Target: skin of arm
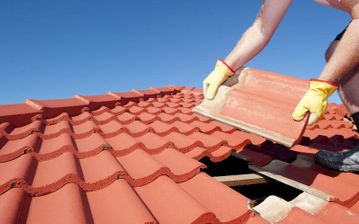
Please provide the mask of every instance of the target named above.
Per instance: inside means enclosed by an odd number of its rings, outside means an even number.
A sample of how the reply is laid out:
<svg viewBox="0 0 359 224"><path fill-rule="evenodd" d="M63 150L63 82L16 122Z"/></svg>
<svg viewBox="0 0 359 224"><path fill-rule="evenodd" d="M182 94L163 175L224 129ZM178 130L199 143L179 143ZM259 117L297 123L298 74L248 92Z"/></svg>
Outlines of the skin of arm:
<svg viewBox="0 0 359 224"><path fill-rule="evenodd" d="M269 42L274 33L279 25L291 3L291 0L263 0L259 13L256 19L253 24L243 35L235 47L225 59L225 61L233 70L237 70L257 55Z"/></svg>
<svg viewBox="0 0 359 224"><path fill-rule="evenodd" d="M359 0L328 0L329 4L348 12L352 17L352 21L347 28L347 29L332 56L320 74L319 79L337 83L339 83L343 77L351 71L355 67L359 64Z"/></svg>

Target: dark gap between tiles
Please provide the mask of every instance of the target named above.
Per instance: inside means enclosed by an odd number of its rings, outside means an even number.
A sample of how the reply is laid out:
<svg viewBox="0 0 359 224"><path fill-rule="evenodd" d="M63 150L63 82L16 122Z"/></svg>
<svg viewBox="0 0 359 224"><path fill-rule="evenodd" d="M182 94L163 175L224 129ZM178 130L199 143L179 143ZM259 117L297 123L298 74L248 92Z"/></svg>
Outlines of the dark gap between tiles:
<svg viewBox="0 0 359 224"><path fill-rule="evenodd" d="M267 177L265 177L268 182L266 183L257 183L239 186L232 186L231 188L241 194L245 196L251 200L251 207L256 206L264 200L269 196L274 195L279 197L287 201L289 201L295 198L304 191L302 191L297 189L283 183ZM248 174L254 174L253 170L249 169L248 162L242 159L233 156L229 156L228 158L222 161L217 163L213 162L207 157L201 159L200 162L204 163L208 167L202 171L213 177L233 175Z"/></svg>

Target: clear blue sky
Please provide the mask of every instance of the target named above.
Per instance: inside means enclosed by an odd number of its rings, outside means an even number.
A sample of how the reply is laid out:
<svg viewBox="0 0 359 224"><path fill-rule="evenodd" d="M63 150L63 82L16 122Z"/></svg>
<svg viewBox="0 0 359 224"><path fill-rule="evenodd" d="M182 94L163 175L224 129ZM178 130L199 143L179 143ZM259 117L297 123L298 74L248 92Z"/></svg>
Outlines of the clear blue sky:
<svg viewBox="0 0 359 224"><path fill-rule="evenodd" d="M201 87L202 81L212 69L217 58L225 57L245 30L253 21L257 14L261 0L228 0L224 1L204 0L182 1L167 0L95 1L88 0L30 1L2 0L0 4L0 72L1 78L0 103L18 103L27 98L40 99L66 98L78 94L88 95L101 94L110 91L128 91L132 89L143 89L171 84ZM317 77L325 63L323 55L329 43L348 23L349 17L345 13L317 4L311 0L295 0L271 42L265 50L249 64L249 66L303 78ZM339 98L335 95L331 100L339 103Z"/></svg>

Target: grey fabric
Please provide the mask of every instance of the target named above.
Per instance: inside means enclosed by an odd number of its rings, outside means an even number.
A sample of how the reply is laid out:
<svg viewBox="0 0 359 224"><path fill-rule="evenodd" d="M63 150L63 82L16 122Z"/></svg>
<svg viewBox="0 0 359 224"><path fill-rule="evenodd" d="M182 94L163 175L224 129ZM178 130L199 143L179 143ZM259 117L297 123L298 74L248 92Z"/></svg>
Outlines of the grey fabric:
<svg viewBox="0 0 359 224"><path fill-rule="evenodd" d="M351 150L346 152L333 152L324 150L320 150L315 156L315 161L320 164L329 168L336 170L344 171L349 172L358 172L359 170L359 145L357 146Z"/></svg>

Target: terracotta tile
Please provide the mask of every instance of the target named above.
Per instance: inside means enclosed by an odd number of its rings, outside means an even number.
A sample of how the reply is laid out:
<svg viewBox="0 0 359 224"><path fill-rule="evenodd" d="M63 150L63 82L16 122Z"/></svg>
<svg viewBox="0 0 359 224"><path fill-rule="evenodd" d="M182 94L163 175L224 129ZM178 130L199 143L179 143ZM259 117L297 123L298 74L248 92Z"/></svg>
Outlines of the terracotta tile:
<svg viewBox="0 0 359 224"><path fill-rule="evenodd" d="M282 174L284 176L297 181L304 184L320 190L329 194L332 195L334 200L343 205L348 206L352 206L359 198L359 193L356 187L350 186L339 182L334 179L320 173L314 172L313 170L306 168L302 168L296 167L292 165L289 165Z"/></svg>
<svg viewBox="0 0 359 224"><path fill-rule="evenodd" d="M175 116L164 113L161 113L157 115L161 121L168 123L171 123L175 121L175 120L179 120L179 118L175 117Z"/></svg>
<svg viewBox="0 0 359 224"><path fill-rule="evenodd" d="M147 184L151 182L159 176L165 174L169 174L170 170L152 157L142 149L137 149L132 152L124 156L118 156L117 159L121 164L129 175L131 179L133 185L137 186L141 186ZM141 165L139 168L139 163Z"/></svg>
<svg viewBox="0 0 359 224"><path fill-rule="evenodd" d="M4 211L0 213L0 223L25 223L26 214L27 210L27 207L30 201L30 199L25 192L21 189L17 188L12 188L14 189L11 189L7 192L1 195L0 196L0 211Z"/></svg>
<svg viewBox="0 0 359 224"><path fill-rule="evenodd" d="M179 108L179 111L184 114L192 114L193 113L191 108L187 108L183 107L184 108Z"/></svg>
<svg viewBox="0 0 359 224"><path fill-rule="evenodd" d="M206 174L200 173L188 181L179 184L182 188L195 199L202 204L216 215L220 222L227 222L231 221L234 223L243 223L250 217L251 213L247 207L247 203L249 199L222 184L223 183L218 182ZM220 194L220 198L216 197Z"/></svg>
<svg viewBox="0 0 359 224"><path fill-rule="evenodd" d="M128 110L130 107L137 105L138 101L139 103L140 97L138 100L134 101L130 101L122 105Z"/></svg>
<svg viewBox="0 0 359 224"><path fill-rule="evenodd" d="M208 223L217 221L214 214L211 213L205 206L200 204L189 195L169 178L165 176L161 176L155 180L151 183L140 187L135 188L135 190L142 199L153 215L159 223ZM177 215L180 210L182 215Z"/></svg>
<svg viewBox="0 0 359 224"><path fill-rule="evenodd" d="M178 113L177 112L176 117L178 117L181 121L189 123L199 118L197 116L193 114L190 115L186 114Z"/></svg>
<svg viewBox="0 0 359 224"><path fill-rule="evenodd" d="M0 175L0 223L53 222L58 220L77 223L115 222L126 223L184 223L197 222L264 223L259 216L252 217L246 206L248 199L199 171L206 167L196 160L206 156L215 162L223 161L234 150L251 163L260 166L266 165L275 158L291 162L299 155L312 157L322 146L334 151L350 149L359 143L359 136L351 131L350 124L341 119L346 111L339 105L333 105L331 110L317 126L309 127L306 131L307 136L296 146L288 148L270 142L263 138L241 131L203 116L192 113L192 107L204 100L201 89L178 87L166 87L163 91L159 89L95 96L76 96L76 100L86 103L86 107L78 105L71 99L62 101L50 100L48 105L40 105L44 101L32 102L36 112L26 119L14 115L21 123L12 123L11 117L2 118L0 109L0 173L5 175ZM283 175L336 196L336 201L346 206L351 206L351 210L334 202L330 202L329 206L310 217L328 223L337 223L336 217L351 223L351 218L357 219L355 211L359 212L358 179L357 175L352 173L341 173L327 169L316 164L310 164L305 168L299 168L289 164ZM21 153L1 162L1 155L11 156L19 148ZM23 154L21 145L30 146L30 154ZM308 213L304 213L303 220L307 220ZM47 107L42 115L41 107ZM61 205L68 204L70 208ZM6 208L8 212L1 212Z"/></svg>
<svg viewBox="0 0 359 224"><path fill-rule="evenodd" d="M33 134L21 139L7 141L1 149L0 152L0 162L4 162L9 161L25 154L33 152L37 152L40 141L40 139L37 134Z"/></svg>
<svg viewBox="0 0 359 224"><path fill-rule="evenodd" d="M329 224L331 223L335 224L336 223L357 224L359 219L359 214L349 209L348 208L332 202L329 202L326 207L315 214L315 218L316 217L325 223Z"/></svg>
<svg viewBox="0 0 359 224"><path fill-rule="evenodd" d="M111 113L115 115L118 115L123 113L128 110L124 107L120 106L115 106L112 110L111 108Z"/></svg>
<svg viewBox="0 0 359 224"><path fill-rule="evenodd" d="M43 129L43 125L41 121L39 120L38 120L31 122L31 123L21 127L17 127L12 130L10 134L9 132L8 135L6 135L8 139L16 139L23 138L35 132L41 132Z"/></svg>
<svg viewBox="0 0 359 224"><path fill-rule="evenodd" d="M82 100L75 98L68 98L66 99L60 99L46 100L42 100L26 99L25 103L34 107L40 108L44 111L43 114L45 118L50 118L56 116L65 111L71 115L76 115L80 113L82 108L88 105L88 103L87 103Z"/></svg>
<svg viewBox="0 0 359 224"><path fill-rule="evenodd" d="M67 132L69 133L73 133L72 127L70 125L68 121L64 120L65 121L60 121L57 123L52 125L48 125L45 127L44 136L42 137L46 138L53 138L57 136L61 133Z"/></svg>
<svg viewBox="0 0 359 224"><path fill-rule="evenodd" d="M275 101L270 99L262 98L262 96L250 95L246 92L237 90L230 91L226 102L223 106L222 115L233 118L237 121L242 121L248 124L264 129L265 131L277 133L295 141L300 138L305 126L304 122L294 122L291 116L294 107L285 103L281 103L280 101ZM268 114L272 114L272 116L267 116ZM265 134L265 132L257 134Z"/></svg>
<svg viewBox="0 0 359 224"><path fill-rule="evenodd" d="M247 136L241 132L226 133L218 131L214 131L216 132L211 133L211 136L216 137L214 138L225 140L229 146L234 147L244 146L252 143L251 139L248 139L248 136Z"/></svg>
<svg viewBox="0 0 359 224"><path fill-rule="evenodd" d="M39 197L33 197L30 206L27 218L26 223L82 223L91 223L93 222L92 218L90 214L88 205L85 201L82 193L79 187L75 184L67 184L56 192Z"/></svg>
<svg viewBox="0 0 359 224"><path fill-rule="evenodd" d="M69 115L67 114L69 113L64 112L62 114L61 112L58 116L51 118L43 119L45 120L45 124L50 125L56 124L57 123L61 121L66 121L66 120L70 121L71 120Z"/></svg>
<svg viewBox="0 0 359 224"><path fill-rule="evenodd" d="M115 119L115 115L110 112L106 111L107 112L104 112L98 115L93 116L93 117L97 124L104 124L111 121L111 120Z"/></svg>
<svg viewBox="0 0 359 224"><path fill-rule="evenodd" d="M219 162L227 158L231 153L235 151L233 148L226 146L222 146L217 149L211 152L210 151L210 156L211 160L215 162Z"/></svg>
<svg viewBox="0 0 359 224"><path fill-rule="evenodd" d="M239 75L234 77L227 81L217 94L217 98L223 100L211 101L205 100L200 106L196 107L194 111L201 114L210 116L247 131L263 136L287 146L292 146L300 140L307 122L307 118L299 122L293 121L291 114L297 103L305 93L308 87L309 82L301 79L253 69L245 69ZM288 91L292 93L288 95L281 94ZM266 88L269 86L276 86L276 88ZM271 114L271 116L266 115Z"/></svg>
<svg viewBox="0 0 359 224"><path fill-rule="evenodd" d="M144 95L142 94L137 92L133 92L133 91L131 92L111 92L108 94L115 96L128 100L134 100L138 99Z"/></svg>
<svg viewBox="0 0 359 224"><path fill-rule="evenodd" d="M157 114L161 113L161 109L157 107L150 107L152 106L146 108L146 110L147 112L153 114Z"/></svg>
<svg viewBox="0 0 359 224"><path fill-rule="evenodd" d="M86 112L82 112L81 114L74 116L71 117L72 122L75 124L79 124L84 122L84 121L92 119L92 115L89 112L85 111Z"/></svg>
<svg viewBox="0 0 359 224"><path fill-rule="evenodd" d="M140 145L138 141L126 132L124 132L112 137L104 139L111 145L111 146L114 150L116 154L117 155L122 155L126 154L130 152L134 149Z"/></svg>
<svg viewBox="0 0 359 224"><path fill-rule="evenodd" d="M75 134L78 135L82 135L90 132L94 132L93 131L98 128L97 127L93 120L88 120L80 124L72 126Z"/></svg>
<svg viewBox="0 0 359 224"><path fill-rule="evenodd" d="M114 136L119 133L124 131L125 129L124 127L119 121L115 120L111 120L110 122L100 125L98 125L98 126L102 132L106 137L110 137Z"/></svg>
<svg viewBox="0 0 359 224"><path fill-rule="evenodd" d="M97 154L99 152L106 149L110 149L110 145L106 142L102 136L97 133L94 133L88 136L89 137L75 139L76 144L78 152L79 152L77 156L78 158L82 158Z"/></svg>
<svg viewBox="0 0 359 224"><path fill-rule="evenodd" d="M133 90L142 94L146 97L154 97L160 94L161 92L161 91L154 89L148 89L144 90Z"/></svg>
<svg viewBox="0 0 359 224"><path fill-rule="evenodd" d="M129 123L126 127L131 134L132 135L136 137L142 135L147 132L148 132L150 128L145 124L140 121L136 120L133 122Z"/></svg>
<svg viewBox="0 0 359 224"><path fill-rule="evenodd" d="M35 115L40 114L41 112L40 108L33 107L29 105L25 104L9 104L7 105L0 105L0 122L9 122L17 126L25 125L26 124L30 122L31 122L31 118Z"/></svg>
<svg viewBox="0 0 359 224"><path fill-rule="evenodd" d="M136 138L138 142L142 143L142 144L146 150L152 151L154 153L160 150L168 147L171 146L171 143L167 140L153 133L150 132L138 137L136 137Z"/></svg>
<svg viewBox="0 0 359 224"><path fill-rule="evenodd" d="M93 116L96 116L106 112L110 112L111 111L108 107L104 106L101 106L95 110L92 110L91 113Z"/></svg>
<svg viewBox="0 0 359 224"><path fill-rule="evenodd" d="M177 108L173 108L165 106L162 108L162 111L168 114L169 114L173 115L179 111L181 111Z"/></svg>
<svg viewBox="0 0 359 224"><path fill-rule="evenodd" d="M176 149L178 149L182 152L187 152L191 149L198 146L202 146L202 143L199 141L195 139L189 137L185 135L175 132L171 132L171 133L163 137L172 143Z"/></svg>
<svg viewBox="0 0 359 224"><path fill-rule="evenodd" d="M126 181L120 179L116 181L107 187L103 189L95 191L91 191L86 193L88 199L88 203L90 208L94 223L127 223L131 224L140 223L157 223L157 222L148 210L134 190L130 187Z"/></svg>
<svg viewBox="0 0 359 224"><path fill-rule="evenodd" d="M194 132L188 136L196 140L201 143L204 147L210 150L214 148L217 148L223 145L227 142L220 139L218 139L210 135L198 132Z"/></svg>
<svg viewBox="0 0 359 224"><path fill-rule="evenodd" d="M352 210L357 213L359 213L359 201L357 201L354 205L350 207L351 209Z"/></svg>
<svg viewBox="0 0 359 224"><path fill-rule="evenodd" d="M188 179L196 174L202 169L206 168L206 166L196 160L190 158L186 156L182 153L172 148L167 148L157 154L154 154L153 157L159 161L165 166L163 167L168 167L172 173L176 176L175 180L178 181L183 181Z"/></svg>
<svg viewBox="0 0 359 224"><path fill-rule="evenodd" d="M178 130L178 132L185 134L188 134L193 132L197 132L199 129L190 125L187 123L180 121L175 121L170 125L174 127Z"/></svg>
<svg viewBox="0 0 359 224"><path fill-rule="evenodd" d="M179 103L167 102L166 101L166 105L169 107L173 108L177 108L181 106Z"/></svg>
<svg viewBox="0 0 359 224"><path fill-rule="evenodd" d="M130 113L137 115L146 110L144 109L146 108L143 108L135 105L129 108L129 110Z"/></svg>
<svg viewBox="0 0 359 224"><path fill-rule="evenodd" d="M151 103L149 102L144 101L140 101L137 105L139 107L145 108L151 106Z"/></svg>
<svg viewBox="0 0 359 224"><path fill-rule="evenodd" d="M44 156L47 154L54 154L58 155L64 152L72 152L76 151L76 148L71 136L67 133L63 133L56 137L57 138L44 139L41 145L39 153L43 155Z"/></svg>
<svg viewBox="0 0 359 224"><path fill-rule="evenodd" d="M209 152L205 149L201 147L196 147L194 148L184 154L191 158L198 160L199 160L205 156L208 155Z"/></svg>
<svg viewBox="0 0 359 224"><path fill-rule="evenodd" d="M319 224L325 224L325 222L323 222L315 217L315 216L309 214L302 210L298 208L294 207L295 208L292 208L290 212L285 219L277 223L290 224L297 224L299 219L302 223Z"/></svg>
<svg viewBox="0 0 359 224"><path fill-rule="evenodd" d="M173 98L168 100L170 101L168 102L179 103L182 101L182 98Z"/></svg>
<svg viewBox="0 0 359 224"><path fill-rule="evenodd" d="M89 103L91 108L98 108L103 105L105 105L108 107L113 107L115 103L119 100L118 98L113 96L114 95L106 94L105 94L103 95L88 96L76 95L75 97L85 101L87 100Z"/></svg>
<svg viewBox="0 0 359 224"><path fill-rule="evenodd" d="M298 153L307 155L308 156L314 156L318 151L318 149L306 146L300 145L296 145L292 147L291 146L290 150Z"/></svg>
<svg viewBox="0 0 359 224"><path fill-rule="evenodd" d="M32 155L25 155L13 160L8 162L2 163L0 163L0 194L1 194L13 187L25 187L27 183L31 183L32 181L33 173L34 175L35 170L32 169L36 167L36 163L34 160L31 156Z"/></svg>
<svg viewBox="0 0 359 224"><path fill-rule="evenodd" d="M135 115L132 114L127 112L125 112L117 116L118 121L122 122L120 123L123 124L127 124L134 121L135 119Z"/></svg>
<svg viewBox="0 0 359 224"><path fill-rule="evenodd" d="M155 133L160 135L162 136L168 134L173 131L177 129L176 128L169 124L161 121L159 120L157 120L152 123L148 125Z"/></svg>
<svg viewBox="0 0 359 224"><path fill-rule="evenodd" d="M190 126L194 127L198 128L201 132L206 133L213 133L215 131L221 131L221 128L216 124L218 123L212 122L208 123L195 120L188 125L192 125Z"/></svg>
<svg viewBox="0 0 359 224"><path fill-rule="evenodd" d="M247 224L268 224L268 222L263 219L258 215L253 215L255 216L251 216L246 223Z"/></svg>
<svg viewBox="0 0 359 224"><path fill-rule="evenodd" d="M4 123L0 123L0 131L3 133L10 133L15 127L13 125L12 126L10 122L2 122Z"/></svg>
<svg viewBox="0 0 359 224"><path fill-rule="evenodd" d="M154 115L146 112L144 112L142 113L137 116L139 119L140 120L144 123L147 124L149 124L155 121L158 118Z"/></svg>
<svg viewBox="0 0 359 224"><path fill-rule="evenodd" d="M101 189L106 186L110 184L118 178L122 178L128 175L127 173L113 155L108 151L103 151L98 154L87 158L81 159L79 161L84 178L85 182L83 186L86 190L96 190ZM98 168L101 167L101 169Z"/></svg>
<svg viewBox="0 0 359 224"><path fill-rule="evenodd" d="M343 120L343 117L339 115L326 113L325 115L324 113L323 119L326 120Z"/></svg>
<svg viewBox="0 0 359 224"><path fill-rule="evenodd" d="M357 174L348 172L341 172L334 170L329 169L320 165L315 163L309 168L315 172L320 173L329 177L336 181L341 183L346 184L349 186L354 186L358 188L359 190L359 177Z"/></svg>
<svg viewBox="0 0 359 224"><path fill-rule="evenodd" d="M30 192L37 195L40 195L56 191L62 187L67 183L72 182L79 182L82 178L81 171L75 158L73 154L68 152L66 152L61 155L55 158L49 160L41 161L38 163L35 175Z"/></svg>

